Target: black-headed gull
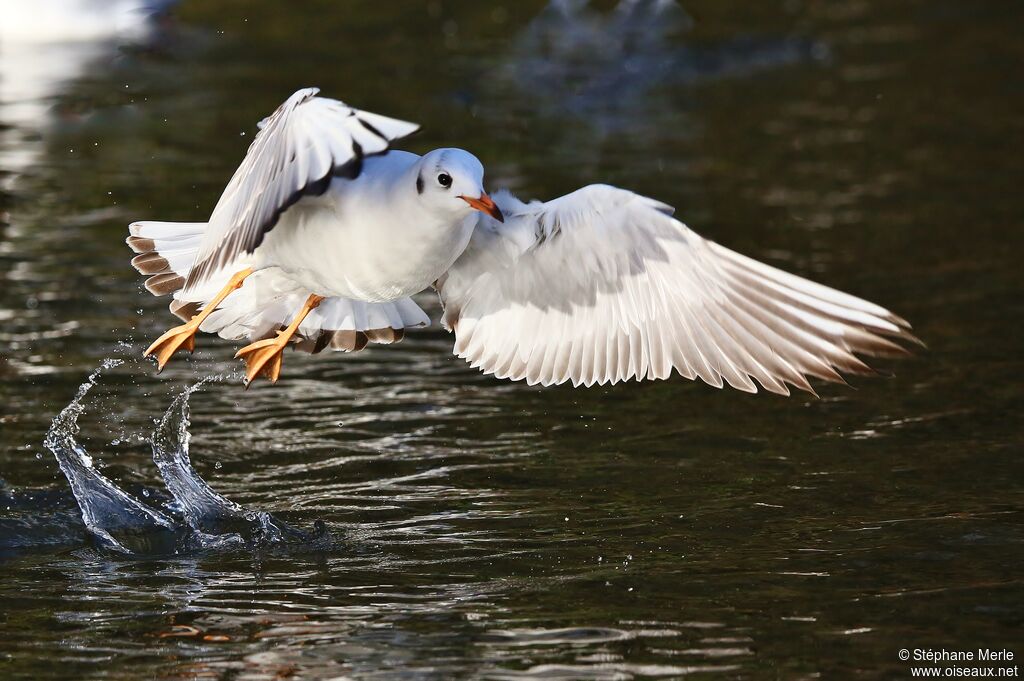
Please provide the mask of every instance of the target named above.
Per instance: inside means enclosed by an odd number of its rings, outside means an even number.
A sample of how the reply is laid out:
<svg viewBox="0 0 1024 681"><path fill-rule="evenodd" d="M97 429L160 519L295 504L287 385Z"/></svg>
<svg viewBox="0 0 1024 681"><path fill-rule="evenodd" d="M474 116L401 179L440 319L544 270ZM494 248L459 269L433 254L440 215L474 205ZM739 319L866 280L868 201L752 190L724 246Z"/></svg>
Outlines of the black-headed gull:
<svg viewBox="0 0 1024 681"><path fill-rule="evenodd" d="M433 285L444 307L443 326L456 334L455 353L488 374L530 383L587 385L669 377L673 369L685 377L756 393L756 381L768 391L789 395L789 385L813 392L808 377L842 382L841 373L872 373L858 355L888 356L908 353L900 342L918 343L906 321L872 303L762 264L700 237L674 217L670 206L619 188L594 184L548 202L523 203L505 191L491 197L484 191L482 164L468 151L441 148L422 156L390 149L391 143L416 131L417 125L354 109L311 88L298 91L267 118L206 223L135 222L130 228L135 268L149 276L145 286L155 295L173 294L171 310L187 322L166 332L146 350L163 366L178 348L193 349L196 330L254 342L237 352L247 363L246 384L261 374L276 382L286 345L312 353L328 348L355 352L370 342L391 343L402 339L406 328L429 325L428 316L408 297Z"/></svg>

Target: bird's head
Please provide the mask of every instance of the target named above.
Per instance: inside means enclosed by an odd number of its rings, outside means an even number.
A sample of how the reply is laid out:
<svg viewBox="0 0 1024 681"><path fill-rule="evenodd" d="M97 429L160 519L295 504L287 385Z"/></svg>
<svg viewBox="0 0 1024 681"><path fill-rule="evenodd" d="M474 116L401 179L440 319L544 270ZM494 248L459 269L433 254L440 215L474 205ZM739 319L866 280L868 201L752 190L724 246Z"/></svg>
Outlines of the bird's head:
<svg viewBox="0 0 1024 681"><path fill-rule="evenodd" d="M457 218L464 218L474 210L484 212L499 221L504 221L501 211L485 191L483 184L484 169L479 160L468 152L451 147L432 151L422 157L417 164L416 187L417 195L435 210L448 213Z"/></svg>

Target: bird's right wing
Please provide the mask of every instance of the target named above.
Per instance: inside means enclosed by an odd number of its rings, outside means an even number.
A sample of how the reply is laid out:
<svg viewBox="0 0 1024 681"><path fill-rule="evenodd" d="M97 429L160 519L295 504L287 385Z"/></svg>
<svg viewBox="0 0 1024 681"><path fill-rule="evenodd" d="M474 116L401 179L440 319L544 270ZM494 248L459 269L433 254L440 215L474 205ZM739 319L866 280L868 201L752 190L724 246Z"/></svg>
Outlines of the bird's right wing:
<svg viewBox="0 0 1024 681"><path fill-rule="evenodd" d="M316 96L318 88L306 88L293 94L274 113L259 124L260 128L243 161L228 184L213 211L198 254L186 281L184 295L223 274L239 256L252 252L275 225L281 213L305 195L323 193L333 176L355 177L359 174L363 157L386 152L393 141L413 133L419 125L355 109L339 101Z"/></svg>
<svg viewBox="0 0 1024 681"><path fill-rule="evenodd" d="M700 237L675 218L668 206L625 190L596 184L547 203L524 204L507 195L494 196L506 219L503 224L482 216L466 251L436 284L444 309L444 323L456 333L455 353L487 373L533 384L605 384L631 379L666 378L674 371L721 388L723 380L738 389L756 393L755 380L772 393L789 394L788 384L813 392L807 376L842 382L840 372L873 373L857 355L904 355L905 348L892 340L917 343L906 322L880 306L765 265Z"/></svg>

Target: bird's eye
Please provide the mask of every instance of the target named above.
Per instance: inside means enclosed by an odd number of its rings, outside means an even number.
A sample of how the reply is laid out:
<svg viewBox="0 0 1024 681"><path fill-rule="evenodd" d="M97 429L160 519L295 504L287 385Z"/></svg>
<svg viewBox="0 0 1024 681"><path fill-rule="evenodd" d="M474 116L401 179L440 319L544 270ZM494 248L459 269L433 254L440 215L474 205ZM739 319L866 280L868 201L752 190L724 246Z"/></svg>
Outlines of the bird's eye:
<svg viewBox="0 0 1024 681"><path fill-rule="evenodd" d="M441 173L437 176L437 180L440 185L445 188L449 188L452 184L452 178L449 174L445 173Z"/></svg>

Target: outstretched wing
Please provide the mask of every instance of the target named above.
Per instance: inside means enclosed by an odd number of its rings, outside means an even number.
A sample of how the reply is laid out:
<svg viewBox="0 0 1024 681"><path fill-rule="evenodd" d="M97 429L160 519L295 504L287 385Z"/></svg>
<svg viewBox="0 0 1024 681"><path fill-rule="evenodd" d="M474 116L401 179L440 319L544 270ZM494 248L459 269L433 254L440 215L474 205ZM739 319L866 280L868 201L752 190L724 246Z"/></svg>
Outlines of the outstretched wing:
<svg viewBox="0 0 1024 681"><path fill-rule="evenodd" d="M789 395L788 384L813 393L808 376L842 382L842 373L874 373L857 355L893 356L909 354L897 341L919 343L904 320L877 305L762 264L700 237L672 216L672 208L625 190L595 184L550 202L525 204L505 194L494 197L507 219L503 225L483 216L466 251L436 285L445 309L444 324L456 334L455 353L489 374L535 384L606 384L630 379L667 378L674 371L722 388L723 380L741 391L756 392L755 380L768 391Z"/></svg>
<svg viewBox="0 0 1024 681"><path fill-rule="evenodd" d="M269 117L260 122L259 131L214 209L200 249L185 286L186 292L215 277L239 257L256 249L284 211L303 196L322 194L334 176L355 177L360 173L363 157L386 152L391 142L417 131L418 125L354 109L339 101L316 96L318 88L305 88L294 93Z"/></svg>

